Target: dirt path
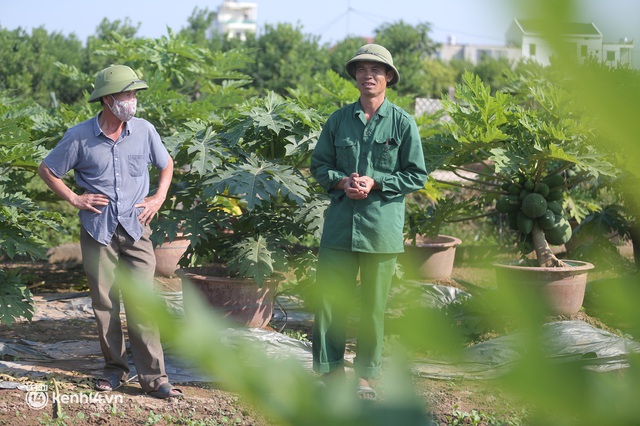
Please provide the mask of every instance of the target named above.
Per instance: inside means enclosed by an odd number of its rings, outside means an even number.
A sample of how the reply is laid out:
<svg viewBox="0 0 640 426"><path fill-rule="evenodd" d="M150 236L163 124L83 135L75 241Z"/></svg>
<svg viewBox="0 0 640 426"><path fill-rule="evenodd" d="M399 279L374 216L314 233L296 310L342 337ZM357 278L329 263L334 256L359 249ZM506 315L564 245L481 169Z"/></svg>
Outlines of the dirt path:
<svg viewBox="0 0 640 426"><path fill-rule="evenodd" d="M86 304L86 289L82 284L84 277L80 268L63 269L54 265L29 265L32 287L38 301L35 319L32 323L17 323L10 328L0 324L0 338L7 342L23 339L34 342L33 350L45 348L57 355L55 360L44 360L35 355L0 356L0 420L0 425L33 425L48 421L57 416L62 416L66 424L107 424L111 425L190 424L206 420L210 424L227 424L268 426L269 422L237 395L224 390L219 383L199 379L194 380L178 368L169 373L171 381L185 391L186 397L181 400L161 401L143 394L137 382L132 382L115 392L106 395L93 392L93 379L101 370L103 361L100 354L90 306ZM487 381L433 380L415 377L414 384L427 409L440 424L448 424L452 411L469 412L474 409L483 412L494 409L497 404L505 407L505 415L518 412L519 406L504 403L509 397ZM24 386L47 382L49 402L41 409L34 409L27 402L27 393ZM182 289L179 279L158 277L156 283L160 292L178 292ZM60 413L51 402L54 392L68 401L59 405ZM59 309L61 299L65 303L66 309ZM20 384L23 390L10 387Z"/></svg>
<svg viewBox="0 0 640 426"><path fill-rule="evenodd" d="M111 393L99 394L93 390L93 378L101 371L103 360L100 354L96 329L89 306L78 305L73 311L59 309L60 303L55 303L56 298L69 298L76 301L83 301L86 294L75 290L84 290L82 284L84 277L80 268L65 269L52 265L29 265L30 285L38 302L34 322L14 323L11 328L0 324L0 345L27 341L32 343L33 354L3 355L0 359L3 363L0 373L0 425L25 426L44 424L59 415L67 425L78 424L138 425L153 424L185 424L205 420L211 424L268 425L267 421L237 395L223 390L215 383L200 381L175 383L187 396L183 399L161 400L145 395L136 380ZM41 408L28 404L29 389L37 393L40 389L34 389L35 383L47 386L47 403ZM158 277L156 284L159 291L167 292L180 291L180 279ZM45 359L40 351L44 349L56 359ZM51 402L55 394L61 403L56 406Z"/></svg>

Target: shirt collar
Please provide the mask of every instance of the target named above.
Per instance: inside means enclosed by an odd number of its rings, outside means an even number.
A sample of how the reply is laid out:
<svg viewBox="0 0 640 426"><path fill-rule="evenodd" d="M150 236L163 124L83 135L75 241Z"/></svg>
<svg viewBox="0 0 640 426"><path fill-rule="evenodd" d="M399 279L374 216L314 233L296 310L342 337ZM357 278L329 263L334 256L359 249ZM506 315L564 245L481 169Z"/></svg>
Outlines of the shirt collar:
<svg viewBox="0 0 640 426"><path fill-rule="evenodd" d="M94 134L97 138L102 132L102 131L99 124L99 117L101 113L99 113L94 117L93 122L93 126ZM131 131L131 127L129 122L126 122L123 130L123 134L126 136L130 135Z"/></svg>
<svg viewBox="0 0 640 426"><path fill-rule="evenodd" d="M102 131L99 124L99 120L98 119L100 114L98 114L94 117L93 122L93 126L94 134L96 137L100 135L102 132Z"/></svg>
<svg viewBox="0 0 640 426"><path fill-rule="evenodd" d="M385 96L385 98L383 102L379 108L376 114L383 117L388 115L389 110L390 106L390 102ZM354 117L364 113L364 112L360 103L360 102L359 98L354 104L354 111L353 113Z"/></svg>

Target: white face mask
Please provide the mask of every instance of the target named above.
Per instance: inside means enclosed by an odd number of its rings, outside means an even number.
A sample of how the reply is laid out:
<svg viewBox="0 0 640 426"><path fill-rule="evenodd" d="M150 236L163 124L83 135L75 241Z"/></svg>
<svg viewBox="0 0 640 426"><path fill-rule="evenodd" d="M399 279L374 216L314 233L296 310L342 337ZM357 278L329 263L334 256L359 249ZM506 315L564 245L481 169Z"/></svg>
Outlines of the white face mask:
<svg viewBox="0 0 640 426"><path fill-rule="evenodd" d="M119 119L124 122L126 122L133 118L136 112L137 104L137 99L133 98L128 100L117 100L112 96L113 101L113 106L109 107L113 114Z"/></svg>

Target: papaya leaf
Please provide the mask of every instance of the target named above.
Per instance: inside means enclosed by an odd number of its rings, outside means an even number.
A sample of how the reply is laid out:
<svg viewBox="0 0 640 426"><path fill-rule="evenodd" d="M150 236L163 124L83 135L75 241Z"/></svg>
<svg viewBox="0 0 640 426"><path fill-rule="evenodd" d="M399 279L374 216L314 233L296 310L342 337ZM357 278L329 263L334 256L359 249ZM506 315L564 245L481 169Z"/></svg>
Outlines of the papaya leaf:
<svg viewBox="0 0 640 426"><path fill-rule="evenodd" d="M297 136L299 135L292 135L287 137L286 139L288 143L285 147L285 155L290 156L299 153L300 151L309 152L313 150L317 142L317 140L320 134L320 130L316 130L308 134Z"/></svg>
<svg viewBox="0 0 640 426"><path fill-rule="evenodd" d="M236 244L233 249L234 255L229 261L228 266L234 271L245 277L253 279L258 286L262 286L266 278L272 275L273 271L273 264L272 253L268 246L266 238L261 235L256 238L246 239Z"/></svg>
<svg viewBox="0 0 640 426"><path fill-rule="evenodd" d="M322 232L324 221L324 213L330 202L328 197L323 195L315 198L304 204L299 210L297 214L297 220L305 224L308 231L316 238L320 238Z"/></svg>
<svg viewBox="0 0 640 426"><path fill-rule="evenodd" d="M164 139L167 146L171 151L177 163L190 165L190 171L194 172L201 176L217 168L222 164L222 160L226 155L226 149L221 142L220 137L212 127L194 121L185 123L185 130Z"/></svg>
<svg viewBox="0 0 640 426"><path fill-rule="evenodd" d="M284 118L284 113L285 104L281 97L270 91L265 98L263 106L253 108L248 115L253 118L256 127L265 127L273 132L278 136L283 129L287 129L289 125Z"/></svg>
<svg viewBox="0 0 640 426"><path fill-rule="evenodd" d="M0 252L7 255L11 258L19 254L26 255L34 259L45 259L45 243L36 231L36 225L58 230L61 217L58 213L42 210L22 192L11 193L0 185Z"/></svg>
<svg viewBox="0 0 640 426"><path fill-rule="evenodd" d="M272 202L277 194L281 194L300 206L309 195L306 182L300 178L299 172L288 166L283 166L263 160L252 154L245 163L230 165L218 175L211 178L205 182L203 192L206 198L210 198L227 190L232 195L237 195L246 202L248 211L259 205Z"/></svg>
<svg viewBox="0 0 640 426"><path fill-rule="evenodd" d="M34 313L34 307L31 293L21 282L18 274L0 269L0 305L0 324L5 324L10 325L16 320L20 318L25 318L30 321Z"/></svg>

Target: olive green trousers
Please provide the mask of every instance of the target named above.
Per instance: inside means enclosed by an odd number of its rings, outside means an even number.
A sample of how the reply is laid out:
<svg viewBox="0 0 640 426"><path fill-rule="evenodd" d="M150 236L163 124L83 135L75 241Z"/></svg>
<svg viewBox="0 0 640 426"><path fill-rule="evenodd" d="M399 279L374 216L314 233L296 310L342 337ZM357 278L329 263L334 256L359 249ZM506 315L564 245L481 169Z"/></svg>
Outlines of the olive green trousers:
<svg viewBox="0 0 640 426"><path fill-rule="evenodd" d="M358 377L368 379L375 378L380 375L382 360L382 348L384 333L385 310L389 291L395 270L397 254L378 254L354 252L321 248L318 257L316 291L314 299L315 307L315 315L312 340L313 366L316 372L324 374L344 367L344 359L349 318L357 315L355 334L357 341L354 368Z"/></svg>
<svg viewBox="0 0 640 426"><path fill-rule="evenodd" d="M84 268L88 281L94 314L97 322L100 344L105 361L104 378L115 376L122 380L127 380L130 372L128 366L124 334L120 317L120 290L115 284L118 266L126 267L135 278L129 282L121 284L153 287L155 267L155 257L152 243L149 238L151 231L147 225L140 240L134 241L119 224L110 244L103 245L94 240L83 228L80 237ZM169 381L165 371L164 358L159 331L156 324L140 322L135 316L129 315L129 311L132 306L143 307L146 301L124 299L124 303L131 353L141 387L146 392L157 389L160 384Z"/></svg>

